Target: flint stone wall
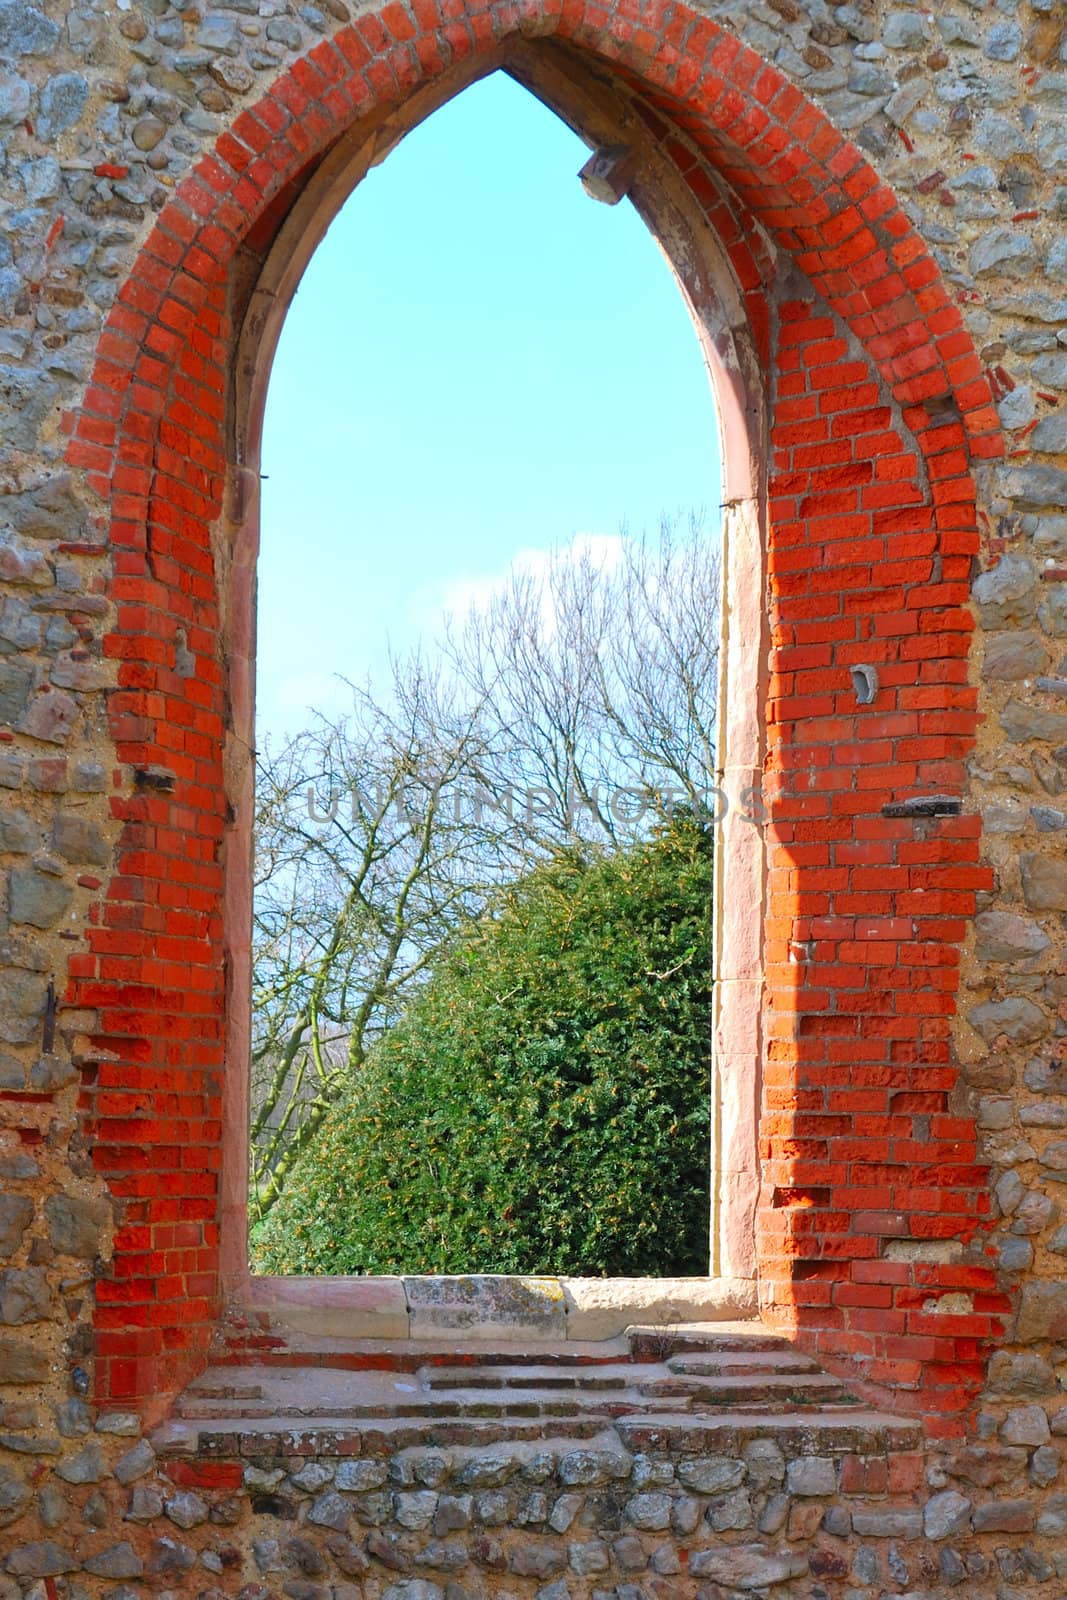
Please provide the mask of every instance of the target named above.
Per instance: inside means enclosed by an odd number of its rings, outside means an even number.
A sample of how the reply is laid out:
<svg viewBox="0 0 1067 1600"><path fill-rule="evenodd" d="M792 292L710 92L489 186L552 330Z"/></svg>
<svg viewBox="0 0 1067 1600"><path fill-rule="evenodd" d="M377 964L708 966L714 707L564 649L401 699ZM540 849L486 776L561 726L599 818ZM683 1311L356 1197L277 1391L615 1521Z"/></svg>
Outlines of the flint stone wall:
<svg viewBox="0 0 1067 1600"><path fill-rule="evenodd" d="M164 773L131 770L123 755L118 655L105 653L126 558L107 510L67 452L107 319L160 209L243 109L350 16L346 0L299 5L273 0L51 6L0 0L0 787L4 921L0 944L0 1563L10 1595L261 1590L312 1600L327 1592L419 1600L486 1591L562 1599L602 1588L629 1597L697 1578L708 1595L782 1586L781 1593L1060 1594L1067 1507L1060 1469L1067 1366L1066 1070L1063 1059L1067 885L1067 273L1067 29L1060 4L801 4L710 4L705 8L827 112L901 199L958 304L997 402L1006 453L977 477L983 546L974 575L971 668L981 719L964 809L981 817L984 878L968 933L951 1052L960 1070L953 1111L978 1120L993 1222L973 1247L997 1272L1001 1328L963 1440L932 1444L923 1464L833 1465L754 1485L751 1462L722 1497L691 1492L679 1461L633 1463L616 1486L559 1484L557 1466L518 1466L493 1490L426 1482L390 1462L381 1489L351 1491L332 1463L288 1452L202 1465L154 1459L136 1417L93 1402L95 1334L125 1292L110 1266L116 1221L135 1241L140 1191L134 1178L108 1188L106 1160L88 1148L79 1108L109 1070L93 1005L69 1003L133 799L143 800L146 838ZM176 1206L157 1274L184 1274L194 1297L200 1252L218 1227L216 1196ZM960 1243L904 1239L885 1252L903 1268L960 1260ZM964 1288L933 1306L947 1335L977 1308ZM174 1088L145 1068L142 1115L148 1122ZM218 839L207 838L196 861L206 877L217 870ZM185 1109L190 1136L211 1138L194 1099ZM154 959L181 964L181 928ZM146 958L137 1006L160 976ZM183 627L174 670L198 641Z"/></svg>

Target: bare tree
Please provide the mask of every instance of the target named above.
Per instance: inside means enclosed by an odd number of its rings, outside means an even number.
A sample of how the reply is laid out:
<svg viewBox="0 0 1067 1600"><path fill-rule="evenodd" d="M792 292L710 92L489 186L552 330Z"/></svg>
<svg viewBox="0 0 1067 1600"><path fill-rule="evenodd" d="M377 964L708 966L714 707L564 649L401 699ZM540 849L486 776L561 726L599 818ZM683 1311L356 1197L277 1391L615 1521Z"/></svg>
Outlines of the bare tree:
<svg viewBox="0 0 1067 1600"><path fill-rule="evenodd" d="M501 753L497 768L515 783L544 790L541 831L562 840L590 832L615 840L633 821L618 803L624 791L662 805L672 795L697 807L705 803L714 768L721 564L717 545L712 545L697 521L683 540L665 523L657 542L620 540L610 561L587 547L554 552L541 572L515 572L485 607L476 607L446 635L445 652L454 675L481 704L485 744Z"/></svg>
<svg viewBox="0 0 1067 1600"><path fill-rule="evenodd" d="M258 761L255 882L253 908L252 1203L254 1216L265 1214L282 1189L289 1170L383 1029L395 1019L432 956L455 925L480 908L485 890L498 876L492 833L456 806L457 784L479 761L477 708L445 694L417 658L394 668L393 694L380 704L368 686L353 690L353 712L338 723L320 719L277 751L267 748Z"/></svg>
<svg viewBox="0 0 1067 1600"><path fill-rule="evenodd" d="M394 662L390 685L353 687L353 712L337 722L322 719L258 761L254 916L252 1212L265 1216L331 1106L408 1000L444 943L461 923L483 909L494 886L513 879L548 852L574 841L610 849L673 798L700 805L713 776L719 570L717 552L697 526L682 540L665 527L657 544L622 539L607 562L587 548L555 553L538 573L514 573L490 600L450 626L435 653Z"/></svg>
<svg viewBox="0 0 1067 1600"><path fill-rule="evenodd" d="M663 790L672 779L695 810L705 803L715 770L721 571L720 547L710 546L698 523L684 542L676 539L668 525L663 528L658 546L629 542L625 547L623 574L618 585L619 618L606 651L601 703L603 716L613 730L616 764L653 789Z"/></svg>

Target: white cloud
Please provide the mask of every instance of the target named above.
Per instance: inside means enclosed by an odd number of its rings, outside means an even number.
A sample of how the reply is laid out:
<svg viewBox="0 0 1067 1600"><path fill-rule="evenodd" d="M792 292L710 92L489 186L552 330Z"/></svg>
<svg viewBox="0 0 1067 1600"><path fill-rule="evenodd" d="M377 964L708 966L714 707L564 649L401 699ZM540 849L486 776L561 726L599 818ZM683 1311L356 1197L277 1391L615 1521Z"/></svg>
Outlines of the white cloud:
<svg viewBox="0 0 1067 1600"><path fill-rule="evenodd" d="M425 587L417 592L412 603L413 622L425 631L434 632L449 616L461 621L471 610L486 610L496 596L504 592L514 577L529 577L542 586L547 623L551 624L551 598L548 592L547 579L554 568L587 560L606 571L616 570L622 559L626 539L621 534L577 533L568 544L539 549L531 547L518 551L504 570L494 573L468 574Z"/></svg>
<svg viewBox="0 0 1067 1600"><path fill-rule="evenodd" d="M257 690L257 724L275 735L293 733L307 726L311 719L310 713L319 713L329 718L338 717L352 710L352 691L342 679L333 673L310 671L275 675L261 672Z"/></svg>

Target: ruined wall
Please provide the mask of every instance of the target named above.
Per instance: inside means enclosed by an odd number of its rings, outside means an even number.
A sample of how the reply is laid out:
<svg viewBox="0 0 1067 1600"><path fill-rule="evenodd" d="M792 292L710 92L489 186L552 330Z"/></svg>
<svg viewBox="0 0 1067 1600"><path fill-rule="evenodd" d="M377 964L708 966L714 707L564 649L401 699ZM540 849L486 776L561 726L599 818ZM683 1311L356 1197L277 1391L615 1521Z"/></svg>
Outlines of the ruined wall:
<svg viewBox="0 0 1067 1600"><path fill-rule="evenodd" d="M203 1360L216 1314L223 989L217 915L225 809L220 744L226 712L210 548L194 531L222 510L228 346L224 284L200 261L210 292L154 301L219 194L240 218L243 171L309 147L320 132L306 95L343 122L356 108L304 58L349 22L348 5L261 0L56 7L0 0L0 582L0 820L5 916L0 957L0 1567L22 1592L94 1591L143 1576L172 1591L262 1584L311 1600L310 1583L388 1584L389 1563L300 1555L257 1557L243 1461L156 1472L124 1396L149 1404ZM824 1472L795 1546L826 1536L830 1565L782 1574L798 1593L934 1592L965 1580L982 1593L1056 1592L1067 1508L1059 1458L1067 1334L1061 1182L1067 1172L1067 1087L1062 1060L1067 804L1067 415L1067 247L1067 26L1059 4L827 5L705 6L822 110L896 195L937 264L965 326L945 429L995 396L1004 444L974 457L980 532L970 647L929 652L950 667L920 689L924 747L890 757L966 793L958 822L846 839L852 858L826 862L825 892L875 896L837 927L787 928L780 967L787 1012L803 1009L785 975L799 962L860 971L852 987L880 991L871 969L927 971L904 987L931 993L938 945L945 971L922 1062L943 1076L888 1120L881 1090L835 1135L797 1049L767 1080L772 1189L835 1190L813 1233L786 1203L767 1209L766 1236L783 1238L771 1300L823 1330L823 1355L863 1356L865 1376L900 1381L917 1362L944 1400L984 1381L960 1444L916 1467L848 1468L866 1494L895 1497L878 1532L865 1534ZM790 476L823 388L854 389L847 414L879 408L885 390L860 398L879 353L876 320L863 354L801 278L783 278L773 315L812 323L805 340L822 353L776 367L778 474ZM960 643L970 635L960 593L973 555L964 521L960 542L898 578L939 620L915 631L914 662L950 613ZM915 883L929 924L918 952L909 926L873 937L852 919L883 918L884 870L935 861L938 879ZM757 238L745 266L734 219L735 261L756 335L772 338ZM426 22L420 0L366 21L367 38L407 42ZM897 455L918 473L913 437L937 430L937 413L892 417ZM537 1575L482 1563L469 1585L533 1593ZM304 1467L287 1455L251 1465L250 1490L273 1489ZM934 1176L919 1237L900 1167ZM827 667L815 635L776 642L815 654L778 665L796 676ZM307 1519L315 1473L289 1498L302 1540L326 1539ZM666 1584L688 1536L676 1528L671 1549L650 1570ZM954 447L936 451L947 481L969 476ZM594 1507L586 1528L612 1546L612 1515ZM842 731L807 727L805 749L837 745ZM854 1048L821 1044L845 1083ZM163 1506L176 1489L207 1497L201 1509ZM189 227L154 225L178 195ZM776 684L782 696L824 693L816 680ZM374 69L375 90L400 94L394 67ZM635 1476L678 1485L677 1462ZM931 505L956 503L937 477L926 480ZM111 475L118 414L124 413L125 455ZM163 431L161 373L177 359ZM863 1267L848 1240L882 1241ZM681 51L664 8L661 50ZM153 540L143 550L151 464ZM633 1581L609 1552L612 1585ZM790 592L783 539L777 594ZM789 1510L770 1536L790 1544ZM958 1007L955 949L965 947Z"/></svg>

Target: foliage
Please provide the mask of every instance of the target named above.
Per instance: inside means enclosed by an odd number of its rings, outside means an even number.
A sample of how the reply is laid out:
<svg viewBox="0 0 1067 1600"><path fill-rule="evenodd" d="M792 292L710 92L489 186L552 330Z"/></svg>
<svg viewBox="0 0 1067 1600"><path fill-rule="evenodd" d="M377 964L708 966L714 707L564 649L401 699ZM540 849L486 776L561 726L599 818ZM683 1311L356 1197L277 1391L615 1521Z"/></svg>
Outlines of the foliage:
<svg viewBox="0 0 1067 1600"><path fill-rule="evenodd" d="M253 1265L265 1272L359 1273L542 1272L593 1275L703 1274L707 1269L709 1096L711 839L709 829L687 815L677 815L644 843L609 855L578 844L564 849L498 896L494 910L468 925L399 1021L380 1039L354 1084L332 1110L265 1222L253 1232Z"/></svg>

